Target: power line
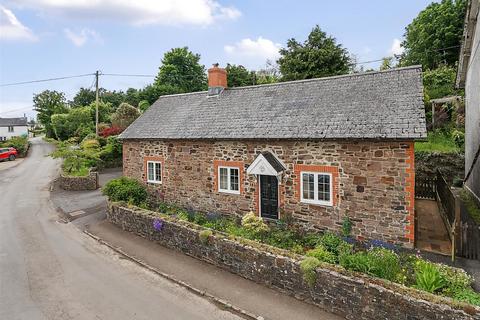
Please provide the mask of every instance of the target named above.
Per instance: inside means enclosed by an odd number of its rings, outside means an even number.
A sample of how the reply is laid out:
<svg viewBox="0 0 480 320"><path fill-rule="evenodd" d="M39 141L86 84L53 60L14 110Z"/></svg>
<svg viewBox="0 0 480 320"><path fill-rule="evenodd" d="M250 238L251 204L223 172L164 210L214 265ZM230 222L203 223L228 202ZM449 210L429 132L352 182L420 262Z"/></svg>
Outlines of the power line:
<svg viewBox="0 0 480 320"><path fill-rule="evenodd" d="M25 107L23 108L15 109L2 112L0 112L0 114L5 114L15 112L27 110L31 110L34 108L32 107Z"/></svg>
<svg viewBox="0 0 480 320"><path fill-rule="evenodd" d="M27 84L35 83L44 82L54 81L67 79L84 77L94 75L94 73L90 73L88 74L76 75L72 76L68 76L53 78L37 80L33 80L20 82L3 84L0 84L0 87L4 87L11 86Z"/></svg>
<svg viewBox="0 0 480 320"><path fill-rule="evenodd" d="M156 77L156 75L137 74L126 74L108 73L102 73L99 75L110 76L127 77Z"/></svg>

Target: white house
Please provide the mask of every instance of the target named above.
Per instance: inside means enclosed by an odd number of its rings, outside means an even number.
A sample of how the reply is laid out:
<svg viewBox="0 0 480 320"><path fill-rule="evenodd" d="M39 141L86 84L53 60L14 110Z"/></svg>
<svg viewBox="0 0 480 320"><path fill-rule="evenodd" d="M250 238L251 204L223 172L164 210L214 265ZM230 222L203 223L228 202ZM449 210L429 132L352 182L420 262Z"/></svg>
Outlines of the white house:
<svg viewBox="0 0 480 320"><path fill-rule="evenodd" d="M0 118L0 141L4 141L10 139L10 138L24 135L28 135L28 125L26 117L22 117L18 118Z"/></svg>
<svg viewBox="0 0 480 320"><path fill-rule="evenodd" d="M457 86L461 88L465 88L465 130L465 186L477 199L480 204L480 89L480 0L470 0L468 3L468 9L466 15L464 32L459 62L457 77Z"/></svg>

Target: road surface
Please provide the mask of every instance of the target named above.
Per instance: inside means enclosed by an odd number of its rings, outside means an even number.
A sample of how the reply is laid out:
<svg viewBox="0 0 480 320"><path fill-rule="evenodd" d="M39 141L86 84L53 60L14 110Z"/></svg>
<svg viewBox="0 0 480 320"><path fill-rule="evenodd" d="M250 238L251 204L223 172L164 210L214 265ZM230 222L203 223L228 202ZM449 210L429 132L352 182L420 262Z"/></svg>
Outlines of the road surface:
<svg viewBox="0 0 480 320"><path fill-rule="evenodd" d="M0 171L0 319L5 320L25 319L31 320L42 319L129 319L239 319L235 315L220 309L208 301L122 258L79 231L74 225L62 223L49 198L49 183L58 173L60 162L47 156L52 150L52 146L38 138L32 141L31 154L20 165Z"/></svg>

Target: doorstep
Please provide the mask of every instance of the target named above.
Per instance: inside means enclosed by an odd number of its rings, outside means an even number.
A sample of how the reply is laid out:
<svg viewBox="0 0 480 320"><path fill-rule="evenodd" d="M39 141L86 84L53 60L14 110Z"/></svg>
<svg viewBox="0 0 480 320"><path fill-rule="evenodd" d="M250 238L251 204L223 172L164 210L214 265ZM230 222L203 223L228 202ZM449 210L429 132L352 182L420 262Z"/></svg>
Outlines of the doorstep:
<svg viewBox="0 0 480 320"><path fill-rule="evenodd" d="M248 280L212 265L164 247L128 232L124 231L107 221L107 219L87 227L88 232L99 238L110 246L119 248L124 252L160 272L187 284L198 291L205 292L223 301L227 301L233 305L248 312L262 317L266 319L296 319L335 320L343 318L327 312L315 306L298 300L292 297Z"/></svg>

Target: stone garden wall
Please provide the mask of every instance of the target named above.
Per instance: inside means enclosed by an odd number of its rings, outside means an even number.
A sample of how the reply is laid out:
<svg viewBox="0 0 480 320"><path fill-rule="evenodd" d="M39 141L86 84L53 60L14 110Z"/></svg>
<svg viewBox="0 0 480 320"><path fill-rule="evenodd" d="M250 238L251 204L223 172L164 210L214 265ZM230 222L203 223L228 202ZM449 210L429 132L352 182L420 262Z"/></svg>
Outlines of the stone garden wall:
<svg viewBox="0 0 480 320"><path fill-rule="evenodd" d="M58 184L63 190L74 191L96 190L98 187L98 172L91 170L87 176L83 177L72 176L68 176L63 174L58 178Z"/></svg>
<svg viewBox="0 0 480 320"><path fill-rule="evenodd" d="M408 288L389 282L351 273L334 266L328 268L318 268L316 284L311 288L303 280L299 264L301 257L286 251L247 240L237 241L219 233L214 233L207 242L199 240L199 232L205 228L183 221L179 221L172 217L162 216L161 223L156 222L157 231L152 224L160 216L151 211L123 207L117 204L110 204L108 219L125 230L136 234L170 248L215 265L248 279L291 295L298 299L314 304L324 309L349 319L400 319L404 320L425 319L480 319L480 309L469 306L463 306L464 309L454 309L451 300Z"/></svg>

